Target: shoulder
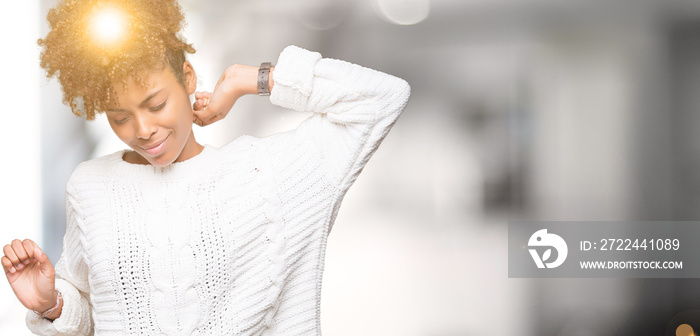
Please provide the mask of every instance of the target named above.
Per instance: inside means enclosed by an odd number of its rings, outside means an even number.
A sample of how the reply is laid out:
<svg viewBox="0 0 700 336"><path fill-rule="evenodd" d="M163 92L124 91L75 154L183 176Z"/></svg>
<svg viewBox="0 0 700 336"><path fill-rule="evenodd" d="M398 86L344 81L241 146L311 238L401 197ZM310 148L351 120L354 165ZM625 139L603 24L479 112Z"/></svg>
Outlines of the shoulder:
<svg viewBox="0 0 700 336"><path fill-rule="evenodd" d="M121 150L114 153L91 159L82 162L77 165L69 177L67 185L69 190L77 185L85 183L89 183L89 181L109 175L116 160L121 160L124 150Z"/></svg>
<svg viewBox="0 0 700 336"><path fill-rule="evenodd" d="M269 153L271 149L278 147L289 139L293 132L292 131L288 131L263 137L259 137L248 135L243 135L228 143L220 149L224 156L230 159L248 159L253 158L262 154Z"/></svg>
<svg viewBox="0 0 700 336"><path fill-rule="evenodd" d="M242 135L224 145L220 150L225 153L228 153L237 151L248 150L252 148L255 148L258 143L260 139L256 137L248 135Z"/></svg>
<svg viewBox="0 0 700 336"><path fill-rule="evenodd" d="M258 137L249 135L242 135L224 146L220 149L226 165L237 164L262 166L271 165L279 168L284 166L289 161L295 161L291 158L298 156L299 152L308 151L308 144L305 137L300 137L300 132L298 128L262 137Z"/></svg>

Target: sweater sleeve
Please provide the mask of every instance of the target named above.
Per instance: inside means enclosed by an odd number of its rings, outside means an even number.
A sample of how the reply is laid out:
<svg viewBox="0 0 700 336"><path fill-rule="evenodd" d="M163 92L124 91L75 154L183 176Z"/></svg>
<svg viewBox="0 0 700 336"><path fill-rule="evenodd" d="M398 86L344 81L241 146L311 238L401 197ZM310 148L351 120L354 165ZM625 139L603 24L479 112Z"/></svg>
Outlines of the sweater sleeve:
<svg viewBox="0 0 700 336"><path fill-rule="evenodd" d="M83 224L78 203L70 180L66 192L66 232L63 239L63 248L61 256L55 265L56 277L55 287L63 295L63 305L60 317L52 321L40 317L30 310L26 314L26 326L34 333L40 335L93 335L93 324L91 316L91 307L89 301L88 268L84 259Z"/></svg>
<svg viewBox="0 0 700 336"><path fill-rule="evenodd" d="M292 131L294 141L303 142L316 150L321 159L329 180L337 187L337 192L341 197L353 183L370 157L376 150L405 107L410 95L410 87L405 80L377 71L336 59L321 58L321 54L290 45L280 55L273 74L274 85L272 89L270 99L273 104L299 111L315 113Z"/></svg>

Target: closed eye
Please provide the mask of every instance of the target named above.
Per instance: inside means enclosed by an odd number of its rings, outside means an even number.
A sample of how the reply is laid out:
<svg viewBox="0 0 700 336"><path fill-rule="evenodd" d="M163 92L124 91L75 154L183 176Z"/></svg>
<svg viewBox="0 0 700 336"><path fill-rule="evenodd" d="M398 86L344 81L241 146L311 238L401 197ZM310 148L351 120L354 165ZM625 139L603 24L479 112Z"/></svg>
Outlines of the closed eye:
<svg viewBox="0 0 700 336"><path fill-rule="evenodd" d="M119 120L115 120L115 123L118 124L122 124L128 120L128 118L126 118Z"/></svg>
<svg viewBox="0 0 700 336"><path fill-rule="evenodd" d="M165 106L166 102L164 102L159 105L148 109L151 111L158 111L160 110Z"/></svg>

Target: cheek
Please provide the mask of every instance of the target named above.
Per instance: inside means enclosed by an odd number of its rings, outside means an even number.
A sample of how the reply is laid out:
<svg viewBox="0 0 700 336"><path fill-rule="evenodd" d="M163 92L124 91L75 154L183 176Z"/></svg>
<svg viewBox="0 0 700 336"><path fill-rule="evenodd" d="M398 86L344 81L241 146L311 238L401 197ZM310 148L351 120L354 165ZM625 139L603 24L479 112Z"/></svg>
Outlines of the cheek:
<svg viewBox="0 0 700 336"><path fill-rule="evenodd" d="M180 134L180 136L186 138L191 130L192 126L193 117L193 113L191 107L186 103L189 101L185 101L182 106L178 106L178 112L174 121L173 119L173 125L176 125L177 131L185 134Z"/></svg>
<svg viewBox="0 0 700 336"><path fill-rule="evenodd" d="M131 137L129 134L129 129L128 131L126 127L119 127L119 125L115 126L110 121L110 126L114 133L120 140L128 145L130 142Z"/></svg>

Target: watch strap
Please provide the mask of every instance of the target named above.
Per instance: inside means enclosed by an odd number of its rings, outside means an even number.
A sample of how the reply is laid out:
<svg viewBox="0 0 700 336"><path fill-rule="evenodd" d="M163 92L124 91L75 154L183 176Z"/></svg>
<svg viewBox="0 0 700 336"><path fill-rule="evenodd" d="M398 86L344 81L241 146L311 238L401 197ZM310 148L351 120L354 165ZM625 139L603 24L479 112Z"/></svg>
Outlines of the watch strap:
<svg viewBox="0 0 700 336"><path fill-rule="evenodd" d="M270 96L269 78L269 74L271 66L271 62L263 62L260 66L258 73L258 79L257 84L258 90L258 94L262 96Z"/></svg>

